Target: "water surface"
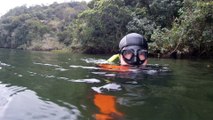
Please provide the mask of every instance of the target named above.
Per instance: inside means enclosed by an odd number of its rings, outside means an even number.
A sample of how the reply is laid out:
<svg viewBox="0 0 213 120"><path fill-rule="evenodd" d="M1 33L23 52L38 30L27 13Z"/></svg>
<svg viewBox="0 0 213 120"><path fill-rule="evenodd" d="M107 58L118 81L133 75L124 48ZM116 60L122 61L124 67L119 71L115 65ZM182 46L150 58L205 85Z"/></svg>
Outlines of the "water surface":
<svg viewBox="0 0 213 120"><path fill-rule="evenodd" d="M156 65L162 65L173 72L157 72L152 70L144 72L133 71L131 72L118 72L102 70L94 64L104 62L110 56L100 55L88 55L68 53L58 53L14 50L0 49L0 119L3 120L93 120L97 119L130 120L212 120L213 102L213 64L212 60L183 60L161 59L149 59L149 64Z"/></svg>

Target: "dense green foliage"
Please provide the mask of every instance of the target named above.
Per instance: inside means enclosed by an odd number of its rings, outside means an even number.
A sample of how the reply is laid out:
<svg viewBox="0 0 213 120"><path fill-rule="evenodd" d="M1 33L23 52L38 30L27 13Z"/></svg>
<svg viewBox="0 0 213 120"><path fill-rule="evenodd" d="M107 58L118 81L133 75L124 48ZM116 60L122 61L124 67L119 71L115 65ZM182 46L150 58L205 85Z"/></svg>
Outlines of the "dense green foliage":
<svg viewBox="0 0 213 120"><path fill-rule="evenodd" d="M153 33L152 38L155 42L151 43L152 50L158 49L159 50L167 56L169 56L174 53L176 54L188 56L195 56L200 57L204 56L211 57L213 54L213 24L212 26L213 18L213 2L197 1L196 2L189 0L185 0L184 2L184 6L178 12L182 15L181 16L175 19L176 20L172 23L172 27L171 29L165 28L159 28L154 30L154 35Z"/></svg>
<svg viewBox="0 0 213 120"><path fill-rule="evenodd" d="M80 48L84 48L80 50L82 50L88 53L111 53L115 51L117 51L118 42L122 36L124 36L126 32L127 31L126 26L130 20L131 16L130 17L130 12L127 8L126 10L124 5L119 5L123 3L119 1L97 1L92 5L92 9L87 10L80 14L78 19L70 26L72 26L73 34L73 40L72 47L73 49Z"/></svg>
<svg viewBox="0 0 213 120"><path fill-rule="evenodd" d="M28 8L24 6L13 9L5 15L0 18L0 47L16 48L42 50L69 48L75 51L87 53L116 53L118 50L118 44L121 38L128 33L133 32L139 33L145 36L149 42L149 51L151 55L156 55L160 53L166 57L173 55L205 56L209 57L213 55L213 28L212 24L213 18L213 2L210 0L133 0L93 0L87 4L84 2L75 2L59 4L55 3L49 6L36 6Z"/></svg>
<svg viewBox="0 0 213 120"><path fill-rule="evenodd" d="M40 50L45 50L60 49L64 48L66 44L70 44L70 39L68 40L70 33L66 33L67 26L77 17L78 13L88 8L85 2L81 3L73 2L71 3L61 3L63 4L54 3L49 6L41 6L39 5L27 8L26 6L23 6L15 8L9 11L8 13L1 17L0 22L0 47L13 48L27 49Z"/></svg>
<svg viewBox="0 0 213 120"><path fill-rule="evenodd" d="M84 51L90 53L99 53L118 52L118 44L120 39L126 34L132 32L136 32L144 35L150 40L151 36L153 32L157 27L157 26L166 27L170 28L173 20L176 17L178 17L177 11L182 5L182 1L180 0L147 0L142 1L138 0L137 1L127 0L92 0L88 5L90 8L79 15L78 19L71 25L74 30L72 38L74 41L72 44L73 48L80 48L80 51Z"/></svg>

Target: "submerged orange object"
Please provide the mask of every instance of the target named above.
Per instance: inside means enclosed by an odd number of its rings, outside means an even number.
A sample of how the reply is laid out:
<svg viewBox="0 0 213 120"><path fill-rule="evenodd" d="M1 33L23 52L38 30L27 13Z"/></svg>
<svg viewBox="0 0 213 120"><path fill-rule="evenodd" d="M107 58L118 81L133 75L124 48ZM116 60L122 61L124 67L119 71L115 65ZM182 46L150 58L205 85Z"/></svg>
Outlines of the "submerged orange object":
<svg viewBox="0 0 213 120"><path fill-rule="evenodd" d="M95 116L96 120L114 120L118 118L121 118L123 115L123 113L119 112L116 108L116 99L115 97L110 95L96 94L94 100L95 105L99 108L100 112L101 113L95 114Z"/></svg>
<svg viewBox="0 0 213 120"><path fill-rule="evenodd" d="M104 70L113 71L118 71L123 72L128 71L131 69L127 66L118 65L108 64L98 64L99 67Z"/></svg>

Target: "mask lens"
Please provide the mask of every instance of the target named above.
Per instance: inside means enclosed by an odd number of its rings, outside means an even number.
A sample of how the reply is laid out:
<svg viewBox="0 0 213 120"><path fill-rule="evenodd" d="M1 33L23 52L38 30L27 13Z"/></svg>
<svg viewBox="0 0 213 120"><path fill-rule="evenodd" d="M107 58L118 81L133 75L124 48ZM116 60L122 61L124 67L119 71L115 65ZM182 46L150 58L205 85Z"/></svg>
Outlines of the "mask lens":
<svg viewBox="0 0 213 120"><path fill-rule="evenodd" d="M147 57L147 51L145 50L139 50L138 53L138 58L142 61L146 59Z"/></svg>
<svg viewBox="0 0 213 120"><path fill-rule="evenodd" d="M123 50L122 54L125 59L129 60L133 57L134 53L134 51L130 50Z"/></svg>

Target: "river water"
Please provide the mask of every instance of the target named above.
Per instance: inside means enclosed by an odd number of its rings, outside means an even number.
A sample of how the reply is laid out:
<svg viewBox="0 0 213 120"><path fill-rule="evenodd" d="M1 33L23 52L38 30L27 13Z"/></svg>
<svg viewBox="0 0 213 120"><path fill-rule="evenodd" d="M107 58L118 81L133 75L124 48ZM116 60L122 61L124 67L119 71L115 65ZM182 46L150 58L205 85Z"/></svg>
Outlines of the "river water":
<svg viewBox="0 0 213 120"><path fill-rule="evenodd" d="M149 58L149 64L156 66L163 66L167 71L163 71L149 70L145 72L132 71L130 72L119 72L103 70L97 67L95 63L101 63L111 56L99 55L88 55L68 53L52 52L22 51L16 50L0 49L0 120L96 120L172 120L213 120L213 60L184 60L162 59Z"/></svg>

